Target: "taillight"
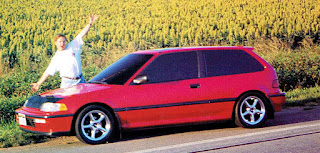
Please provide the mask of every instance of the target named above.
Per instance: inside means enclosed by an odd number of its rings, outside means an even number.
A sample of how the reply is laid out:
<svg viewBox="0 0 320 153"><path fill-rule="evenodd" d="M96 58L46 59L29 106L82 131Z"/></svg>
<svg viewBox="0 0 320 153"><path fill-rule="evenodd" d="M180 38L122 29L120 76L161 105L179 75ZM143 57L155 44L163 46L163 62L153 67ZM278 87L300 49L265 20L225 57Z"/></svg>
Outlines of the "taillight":
<svg viewBox="0 0 320 153"><path fill-rule="evenodd" d="M279 83L278 79L274 79L276 80L273 80L272 85L273 88L279 88Z"/></svg>

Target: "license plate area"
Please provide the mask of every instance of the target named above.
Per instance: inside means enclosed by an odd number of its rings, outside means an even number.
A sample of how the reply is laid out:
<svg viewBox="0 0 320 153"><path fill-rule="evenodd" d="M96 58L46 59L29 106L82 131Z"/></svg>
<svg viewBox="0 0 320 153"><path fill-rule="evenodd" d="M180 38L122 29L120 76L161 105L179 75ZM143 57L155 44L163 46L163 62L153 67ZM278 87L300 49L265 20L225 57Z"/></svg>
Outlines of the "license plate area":
<svg viewBox="0 0 320 153"><path fill-rule="evenodd" d="M26 115L24 114L19 113L18 116L18 120L20 125L27 126L27 124Z"/></svg>

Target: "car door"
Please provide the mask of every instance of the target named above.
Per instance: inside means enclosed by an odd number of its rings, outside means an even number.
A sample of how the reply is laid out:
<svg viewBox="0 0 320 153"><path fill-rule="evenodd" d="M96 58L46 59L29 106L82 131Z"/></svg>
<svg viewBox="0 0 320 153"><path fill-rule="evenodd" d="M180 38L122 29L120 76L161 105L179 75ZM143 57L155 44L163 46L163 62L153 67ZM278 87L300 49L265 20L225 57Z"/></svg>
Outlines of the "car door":
<svg viewBox="0 0 320 153"><path fill-rule="evenodd" d="M131 83L126 92L126 111L121 113L122 119L125 123L124 128L128 127L132 128L136 127L155 126L159 125L192 122L201 116L201 108L206 106L202 105L201 90L200 92L201 86L199 83L199 70L198 55L196 51L190 51L188 52L182 52L160 55L151 62L136 78L144 78L148 81L137 83Z"/></svg>

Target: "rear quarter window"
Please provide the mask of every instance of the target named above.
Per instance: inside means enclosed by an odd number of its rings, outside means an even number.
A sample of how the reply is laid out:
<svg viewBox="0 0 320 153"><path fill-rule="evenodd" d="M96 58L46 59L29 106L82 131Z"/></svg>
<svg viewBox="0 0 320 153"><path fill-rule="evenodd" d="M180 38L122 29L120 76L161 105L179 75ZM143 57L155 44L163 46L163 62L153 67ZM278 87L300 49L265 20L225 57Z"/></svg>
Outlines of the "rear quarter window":
<svg viewBox="0 0 320 153"><path fill-rule="evenodd" d="M264 69L260 62L259 62L253 57L246 52L241 50L212 50L210 51L203 51L206 67L206 73L207 77L217 76L230 75L256 72L263 71Z"/></svg>

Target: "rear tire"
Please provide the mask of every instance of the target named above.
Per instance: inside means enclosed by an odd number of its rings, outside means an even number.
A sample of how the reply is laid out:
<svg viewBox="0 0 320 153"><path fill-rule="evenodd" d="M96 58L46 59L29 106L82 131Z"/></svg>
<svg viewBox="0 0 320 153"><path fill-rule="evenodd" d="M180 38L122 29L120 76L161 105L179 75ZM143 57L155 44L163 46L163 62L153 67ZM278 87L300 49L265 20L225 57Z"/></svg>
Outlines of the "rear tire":
<svg viewBox="0 0 320 153"><path fill-rule="evenodd" d="M75 130L77 138L81 141L85 143L92 144L102 144L107 142L112 136L114 132L114 125L115 125L113 117L109 111L105 108L97 105L91 105L82 110L76 120L75 125Z"/></svg>
<svg viewBox="0 0 320 153"><path fill-rule="evenodd" d="M252 93L247 93L241 96L235 107L235 121L236 125L243 127L250 128L254 128L263 126L267 119L268 109L269 111L268 106L266 98L260 94L251 92Z"/></svg>

